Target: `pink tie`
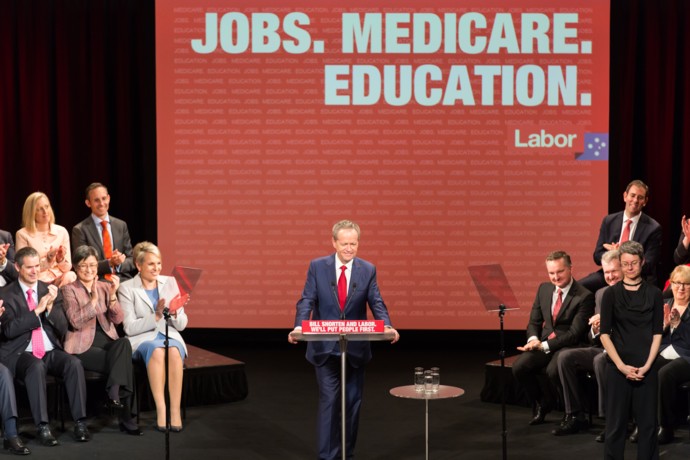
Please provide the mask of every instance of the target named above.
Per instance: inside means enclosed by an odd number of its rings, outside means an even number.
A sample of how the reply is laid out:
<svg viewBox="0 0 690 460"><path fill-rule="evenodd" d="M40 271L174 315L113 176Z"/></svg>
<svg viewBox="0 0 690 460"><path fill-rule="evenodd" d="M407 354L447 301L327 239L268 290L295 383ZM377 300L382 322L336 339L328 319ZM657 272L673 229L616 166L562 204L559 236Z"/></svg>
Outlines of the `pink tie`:
<svg viewBox="0 0 690 460"><path fill-rule="evenodd" d="M338 282L338 295L341 311L344 310L347 294L347 281L345 273L347 267L343 265L341 268L341 273Z"/></svg>
<svg viewBox="0 0 690 460"><path fill-rule="evenodd" d="M552 314L552 324L555 330L555 322L558 315L562 306L562 291L559 287L558 292L558 297L555 303ZM553 332L547 337L550 339L554 338L556 336L555 332Z"/></svg>
<svg viewBox="0 0 690 460"><path fill-rule="evenodd" d="M32 330L32 337L31 341L32 345L32 352L34 356L40 359L45 355L45 348L42 333L42 329L43 328L39 327ZM27 301L30 311L34 311L38 306L33 298L33 290L29 289L27 292Z"/></svg>
<svg viewBox="0 0 690 460"><path fill-rule="evenodd" d="M630 237L630 229L632 221L631 219L627 219L626 225L623 231L623 233L621 237L620 242L621 243L628 241L629 241Z"/></svg>

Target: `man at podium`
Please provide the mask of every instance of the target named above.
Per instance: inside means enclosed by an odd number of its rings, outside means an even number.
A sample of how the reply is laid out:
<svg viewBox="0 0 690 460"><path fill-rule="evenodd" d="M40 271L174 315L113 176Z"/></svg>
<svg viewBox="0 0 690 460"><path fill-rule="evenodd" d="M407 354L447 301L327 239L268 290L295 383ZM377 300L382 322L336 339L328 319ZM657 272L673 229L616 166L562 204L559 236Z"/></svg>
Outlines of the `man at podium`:
<svg viewBox="0 0 690 460"><path fill-rule="evenodd" d="M301 298L297 303L294 332L301 332L302 320L365 320L367 303L375 319L384 321L386 331L394 334L393 344L399 339L399 334L392 327L388 312L378 288L375 265L356 257L360 234L360 227L352 221L342 220L334 225L332 231L332 243L336 253L311 260ZM317 419L317 440L320 460L334 460L342 457L340 388L341 384L339 343L335 341L309 341L305 358L315 366L319 395L319 403ZM346 377L346 458L353 458L364 380L364 366L371 358L370 342L362 341L348 342ZM287 339L291 343L297 343L291 332Z"/></svg>

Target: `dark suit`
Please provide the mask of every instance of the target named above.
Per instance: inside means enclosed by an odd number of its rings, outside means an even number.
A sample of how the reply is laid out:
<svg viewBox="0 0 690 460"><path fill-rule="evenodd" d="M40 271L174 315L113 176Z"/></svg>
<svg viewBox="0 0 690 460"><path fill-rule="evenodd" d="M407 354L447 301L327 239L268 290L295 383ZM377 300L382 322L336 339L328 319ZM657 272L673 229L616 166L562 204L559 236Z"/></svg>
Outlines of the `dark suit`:
<svg viewBox="0 0 690 460"><path fill-rule="evenodd" d="M605 398L605 374L606 362L599 334L594 336L590 327L587 336L588 347L567 348L559 354L557 364L560 381L563 390L565 410L566 414L576 414L584 410L583 397L578 376L579 371L595 372L598 385L599 416L603 416L605 412L604 406ZM601 299L608 286L598 290L595 294L595 315L600 312Z"/></svg>
<svg viewBox="0 0 690 460"><path fill-rule="evenodd" d="M13 281L17 279L18 275L14 263L15 245L11 233L0 229L0 244L5 244L9 243L10 245L6 254L6 259L7 263L5 269L0 272L0 276L4 278L8 284Z"/></svg>
<svg viewBox="0 0 690 460"><path fill-rule="evenodd" d="M376 278L376 268L370 263L358 258L353 259L347 299L342 314L338 300L336 282L335 254L311 261L302 295L296 306L295 327L300 326L303 320L318 320L341 319L364 320L367 315L366 309L367 303L375 319L384 321L385 325L391 325L388 313L379 291ZM306 359L315 366L320 395L317 422L319 454L320 459L334 459L342 457L341 447L340 402L340 355L338 342L330 341L309 341L307 348ZM347 456L352 457L356 438L364 378L364 366L371 358L370 342L362 341L348 342L347 354L348 360L346 372L346 416Z"/></svg>
<svg viewBox="0 0 690 460"><path fill-rule="evenodd" d="M110 267L109 262L105 257L101 235L101 230L97 228L92 216L91 215L73 227L71 238L72 253L81 245L88 245L94 247L98 252L98 274L100 279L103 279L104 275L112 273ZM125 261L120 265L118 275L122 279L129 279L134 275L135 269L132 257L132 246L127 225L124 221L109 215L111 231L112 247L113 251L118 250L126 256Z"/></svg>
<svg viewBox="0 0 690 460"><path fill-rule="evenodd" d="M524 351L515 362L512 368L514 376L519 383L523 386L531 402L538 402L547 407L552 406L555 402L554 388L558 386L559 378L557 366L558 356L561 350L585 344L585 336L587 332L588 322L594 311L594 297L592 293L573 280L554 323L551 312L555 287L552 283L547 282L540 285L530 314L530 318L527 329L527 338L536 337L542 342L547 341L549 353L539 350ZM537 376L545 368L551 384L541 390ZM553 338L548 338L553 331L557 335Z"/></svg>
<svg viewBox="0 0 690 460"><path fill-rule="evenodd" d="M645 264L642 271L643 276L650 284L657 285L657 271L660 260L662 240L662 230L660 224L646 214L642 213L631 239L641 244L644 249ZM602 246L606 243L619 242L621 235L624 216L624 210L605 217L602 222L598 238L593 255L593 261L601 267L601 258L607 250ZM602 269L580 280L581 285L594 292L606 285Z"/></svg>
<svg viewBox="0 0 690 460"><path fill-rule="evenodd" d="M83 368L79 360L62 349L61 338L67 330L67 321L62 306L62 298L59 293L54 303L50 314L42 313L39 317L29 309L25 295L19 282L13 282L0 290L0 297L4 302L5 310L1 324L3 336L0 346L0 360L17 378L25 383L33 417L36 424L49 422L48 415L46 393L46 372L62 377L65 382L71 409L74 420L85 418L86 391ZM31 342L32 330L42 326L54 348L41 359L36 358L32 353L25 351ZM48 285L38 280L36 289L37 293L36 305L48 292Z"/></svg>

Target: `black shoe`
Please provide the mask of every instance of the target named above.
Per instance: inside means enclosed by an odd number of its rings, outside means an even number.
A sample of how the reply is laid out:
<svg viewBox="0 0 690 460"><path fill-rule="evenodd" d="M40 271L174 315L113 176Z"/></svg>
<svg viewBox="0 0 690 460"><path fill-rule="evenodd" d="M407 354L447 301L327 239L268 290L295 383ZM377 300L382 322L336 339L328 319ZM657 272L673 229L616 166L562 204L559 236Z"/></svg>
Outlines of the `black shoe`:
<svg viewBox="0 0 690 460"><path fill-rule="evenodd" d="M597 437L596 435L595 441L599 443L604 443L605 441L605 431L604 429Z"/></svg>
<svg viewBox="0 0 690 460"><path fill-rule="evenodd" d="M166 427L164 426L154 425L154 429L159 432L165 433L166 431Z"/></svg>
<svg viewBox="0 0 690 460"><path fill-rule="evenodd" d="M672 429L671 428L663 427L663 426L659 428L659 429L657 437L658 444L667 444L672 442L674 438L674 433Z"/></svg>
<svg viewBox="0 0 690 460"><path fill-rule="evenodd" d="M28 455L32 452L25 446L19 436L13 436L5 440L4 438L4 449L11 451L9 452L16 455Z"/></svg>
<svg viewBox="0 0 690 460"><path fill-rule="evenodd" d="M587 429L587 422L572 416L568 416L560 425L560 426L553 430L552 429L552 434L556 436L562 436L567 435L574 434L578 432L582 429Z"/></svg>
<svg viewBox="0 0 690 460"><path fill-rule="evenodd" d="M86 424L84 420L80 420L75 422L74 431L74 437L77 442L87 442L91 440L91 435L88 429Z"/></svg>
<svg viewBox="0 0 690 460"><path fill-rule="evenodd" d="M109 410L111 414L116 415L123 413L127 410L127 407L120 402L122 401L113 400L111 399L107 399L105 404L105 408Z"/></svg>
<svg viewBox="0 0 690 460"><path fill-rule="evenodd" d="M49 447L56 446L59 444L55 437L52 434L49 426L47 423L41 425L38 427L37 436L38 441L43 445Z"/></svg>
<svg viewBox="0 0 690 460"><path fill-rule="evenodd" d="M639 427L635 426L634 430L630 436L629 439L631 443L637 443L639 435L638 428Z"/></svg>
<svg viewBox="0 0 690 460"><path fill-rule="evenodd" d="M170 427L170 431L175 433L179 433L183 431L183 426L177 426L171 425Z"/></svg>
<svg viewBox="0 0 690 460"><path fill-rule="evenodd" d="M121 422L120 421L119 426L120 431L133 436L141 436L144 434L142 430L138 427L131 429L128 428Z"/></svg>
<svg viewBox="0 0 690 460"><path fill-rule="evenodd" d="M536 425L543 424L545 420L546 415L551 411L550 407L537 404L536 413L532 419L529 423L529 425Z"/></svg>

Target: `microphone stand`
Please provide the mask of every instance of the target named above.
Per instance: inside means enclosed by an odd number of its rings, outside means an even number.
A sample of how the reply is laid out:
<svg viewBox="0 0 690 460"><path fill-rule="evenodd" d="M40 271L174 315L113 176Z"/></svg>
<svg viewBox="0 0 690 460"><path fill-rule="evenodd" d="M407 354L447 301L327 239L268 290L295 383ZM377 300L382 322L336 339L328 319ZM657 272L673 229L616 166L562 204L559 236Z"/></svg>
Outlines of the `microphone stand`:
<svg viewBox="0 0 690 460"><path fill-rule="evenodd" d="M499 352L501 368L500 374L501 390L502 430L502 459L507 460L507 434L506 411L506 392L505 359L504 321L506 307L504 304L500 304L498 314L500 322L500 350Z"/></svg>
<svg viewBox="0 0 690 460"><path fill-rule="evenodd" d="M170 406L169 379L169 325L170 315L169 308L165 307L163 310L163 316L165 320L164 360L165 364L164 393L164 398L166 410L165 417L165 459L169 460L170 456L170 444L169 440L170 434L171 417Z"/></svg>

